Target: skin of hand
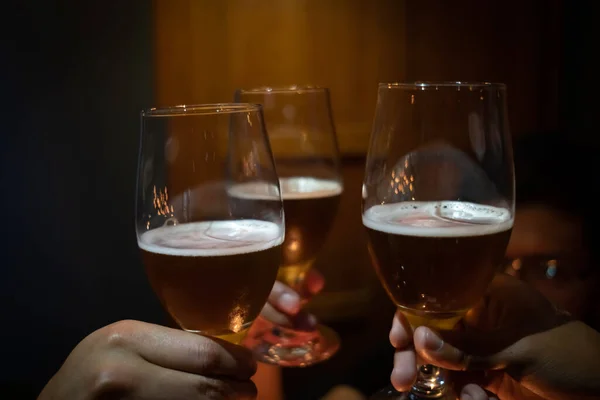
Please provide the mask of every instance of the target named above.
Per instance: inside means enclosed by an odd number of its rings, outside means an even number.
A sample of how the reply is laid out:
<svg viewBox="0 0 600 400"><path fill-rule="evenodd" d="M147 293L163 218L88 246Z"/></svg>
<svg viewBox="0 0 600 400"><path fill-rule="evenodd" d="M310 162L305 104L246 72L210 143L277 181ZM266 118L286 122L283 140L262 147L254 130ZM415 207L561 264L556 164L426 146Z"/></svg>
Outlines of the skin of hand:
<svg viewBox="0 0 600 400"><path fill-rule="evenodd" d="M301 330L305 330L309 331L315 328L317 324L316 318L302 309L302 305L311 297L320 292L324 286L324 278L317 270L312 269L307 272L302 285L301 293L278 281L276 281L266 304L261 312L261 316L265 319L280 326Z"/></svg>
<svg viewBox="0 0 600 400"><path fill-rule="evenodd" d="M538 399L556 400L577 399L600 399L600 334L580 321L576 321L557 309L544 297L525 283L507 275L502 274L495 277L486 295L476 307L469 311L461 323L455 330L447 332L436 332L424 326L412 330L400 311L395 314L390 334L390 341L396 349L391 381L397 390L408 390L415 381L417 373L417 357L420 362L436 365L454 372L450 379L463 389L460 393L461 400L493 399L484 389L494 393L501 399L531 400Z"/></svg>
<svg viewBox="0 0 600 400"><path fill-rule="evenodd" d="M127 400L252 399L256 399L256 388L250 379L256 370L256 363L248 349L219 340L183 331L137 321L126 320L115 323L95 331L80 342L70 354L60 369L48 383L37 400L109 400L114 399Z"/></svg>

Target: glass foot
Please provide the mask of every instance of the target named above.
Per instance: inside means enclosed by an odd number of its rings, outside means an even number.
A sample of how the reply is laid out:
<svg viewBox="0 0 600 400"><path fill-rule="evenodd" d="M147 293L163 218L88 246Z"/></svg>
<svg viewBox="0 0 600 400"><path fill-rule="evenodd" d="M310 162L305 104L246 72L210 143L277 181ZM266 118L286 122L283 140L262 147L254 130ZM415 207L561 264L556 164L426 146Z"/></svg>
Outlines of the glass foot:
<svg viewBox="0 0 600 400"><path fill-rule="evenodd" d="M373 395L369 397L369 400L423 400L427 399L450 400L459 400L454 392L454 391L446 389L443 393L438 393L433 395L419 394L412 392L398 392L391 385L379 391Z"/></svg>
<svg viewBox="0 0 600 400"><path fill-rule="evenodd" d="M253 351L258 361L285 367L303 367L315 364L326 360L336 353L340 345L339 336L331 329L320 324L315 331L300 331L279 327L259 317L255 322L243 343L243 345Z"/></svg>
<svg viewBox="0 0 600 400"><path fill-rule="evenodd" d="M424 400L428 399L447 400L457 400L456 395L446 380L446 371L436 366L425 364L419 366L416 381L409 392L398 392L391 385L371 396L369 400L381 400L385 399L402 400Z"/></svg>

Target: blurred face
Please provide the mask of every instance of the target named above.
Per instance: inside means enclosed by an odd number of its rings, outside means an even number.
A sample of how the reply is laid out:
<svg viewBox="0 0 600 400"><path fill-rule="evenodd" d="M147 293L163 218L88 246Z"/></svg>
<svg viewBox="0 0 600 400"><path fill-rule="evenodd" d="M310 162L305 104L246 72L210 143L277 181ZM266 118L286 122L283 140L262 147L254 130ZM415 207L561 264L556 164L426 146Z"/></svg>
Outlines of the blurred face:
<svg viewBox="0 0 600 400"><path fill-rule="evenodd" d="M506 272L527 282L542 293L561 309L568 311L577 317L584 317L592 303L589 299L596 285L595 274L589 274L592 270L583 243L582 220L550 207L541 205L531 205L517 209L513 231L507 251L507 259Z"/></svg>

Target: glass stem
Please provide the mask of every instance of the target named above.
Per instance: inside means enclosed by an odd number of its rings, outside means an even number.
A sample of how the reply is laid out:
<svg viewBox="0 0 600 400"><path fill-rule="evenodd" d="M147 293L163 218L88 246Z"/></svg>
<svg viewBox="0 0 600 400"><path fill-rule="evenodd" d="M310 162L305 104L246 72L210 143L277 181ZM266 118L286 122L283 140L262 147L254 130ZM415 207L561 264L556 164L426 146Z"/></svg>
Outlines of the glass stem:
<svg viewBox="0 0 600 400"><path fill-rule="evenodd" d="M426 399L437 399L443 397L446 391L445 378L444 370L436 366L425 364L419 367L417 379L411 390L409 397L413 400Z"/></svg>

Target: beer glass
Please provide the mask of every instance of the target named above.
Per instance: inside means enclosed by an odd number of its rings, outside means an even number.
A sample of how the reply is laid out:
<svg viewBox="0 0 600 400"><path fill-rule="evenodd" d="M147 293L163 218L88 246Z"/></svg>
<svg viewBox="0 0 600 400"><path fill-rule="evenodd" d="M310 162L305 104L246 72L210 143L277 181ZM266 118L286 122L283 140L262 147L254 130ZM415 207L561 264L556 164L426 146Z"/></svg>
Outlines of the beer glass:
<svg viewBox="0 0 600 400"><path fill-rule="evenodd" d="M514 205L514 178L512 152L506 109L506 91L504 85L491 83L417 83L380 84L362 191L363 203L362 219L368 234L368 246L374 267L386 291L394 303L405 316L413 329L422 325L443 331L453 329L466 312L482 297L503 259L513 225ZM372 398L417 399L444 398L450 395L443 370L430 365L423 365L418 368L418 378L410 393L398 393L391 388L383 390Z"/></svg>
<svg viewBox="0 0 600 400"><path fill-rule="evenodd" d="M281 259L281 247L284 237L284 217L278 179L264 126L261 106L248 104L211 104L148 109L141 113L141 138L138 172L136 218L137 239L148 279L163 306L177 324L186 331L217 337L239 344L264 305L273 286Z"/></svg>
<svg viewBox="0 0 600 400"><path fill-rule="evenodd" d="M282 246L283 258L277 279L295 289L302 296L304 277L313 264L326 238L334 220L343 189L338 148L332 116L328 89L301 85L281 88L261 88L235 91L235 101L258 103L263 105L268 136L272 147L279 179L285 212L285 222L286 236ZM329 358L339 348L339 338L334 331L324 326L312 331L295 330L273 325L261 318L249 336L245 344L255 352L260 360L284 366L306 366Z"/></svg>

